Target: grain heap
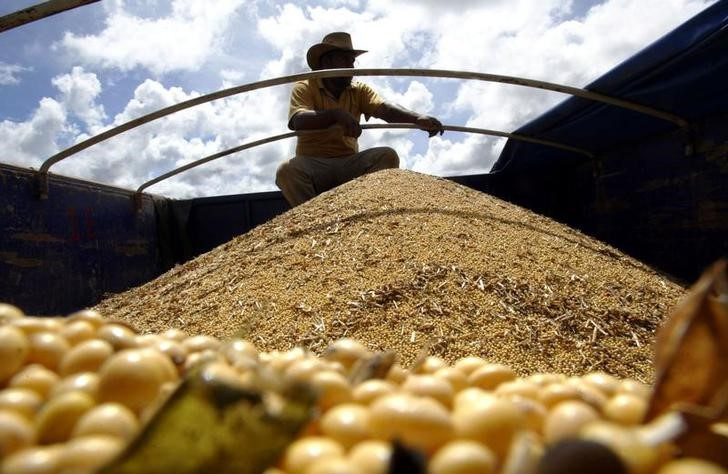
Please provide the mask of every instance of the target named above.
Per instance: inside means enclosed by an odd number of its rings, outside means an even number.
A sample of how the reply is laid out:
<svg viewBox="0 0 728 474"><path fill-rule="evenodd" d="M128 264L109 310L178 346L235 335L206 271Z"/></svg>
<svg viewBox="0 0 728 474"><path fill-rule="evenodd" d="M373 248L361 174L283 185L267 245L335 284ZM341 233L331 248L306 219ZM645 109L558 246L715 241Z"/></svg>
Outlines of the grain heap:
<svg viewBox="0 0 728 474"><path fill-rule="evenodd" d="M513 367L518 373L553 372L576 375L599 369L617 376L651 381L651 345L656 327L685 291L635 260L572 229L518 207L451 182L403 170L392 170L368 175L322 195L140 287L109 298L95 308L106 316L129 322L141 331L158 332L177 327L188 333L225 337L240 333L262 350L284 350L300 344L319 353L333 340L346 336L364 342L372 350L392 349L406 366L424 349L450 363L464 356L477 356Z"/></svg>

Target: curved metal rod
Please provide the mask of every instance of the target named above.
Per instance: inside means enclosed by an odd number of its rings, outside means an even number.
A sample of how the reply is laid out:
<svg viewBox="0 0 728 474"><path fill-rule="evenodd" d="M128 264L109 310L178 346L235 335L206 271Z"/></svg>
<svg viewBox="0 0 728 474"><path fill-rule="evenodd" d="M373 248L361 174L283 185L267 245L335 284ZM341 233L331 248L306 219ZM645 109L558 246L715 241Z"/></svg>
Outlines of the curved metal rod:
<svg viewBox="0 0 728 474"><path fill-rule="evenodd" d="M145 189L159 182L188 170L209 162L250 148L299 135L318 132L316 131L300 131L276 135L224 150L187 164L157 177L142 184L136 191L138 195ZM555 142L494 130L475 128L445 125L443 130L496 136L544 145L565 150L584 155L590 158L594 158L594 154L589 151ZM361 129L420 129L412 124L398 123L390 124L363 124Z"/></svg>
<svg viewBox="0 0 728 474"><path fill-rule="evenodd" d="M683 128L689 128L689 123L683 118L673 114L640 104L583 89L547 82L511 76L461 71L418 69L366 69L333 69L308 72L259 81L226 89L184 101L132 120L94 136L54 155L45 161L38 170L40 175L47 174L50 166L72 155L103 141L146 123L185 109L208 102L241 93L312 78L324 78L348 76L406 76L468 79L516 85L564 93L628 109L674 123Z"/></svg>
<svg viewBox="0 0 728 474"><path fill-rule="evenodd" d="M51 0L34 5L4 16L0 17L0 33L23 25L32 22L72 9L100 1L101 0Z"/></svg>
<svg viewBox="0 0 728 474"><path fill-rule="evenodd" d="M140 193L148 187L161 181L208 162L240 151L294 136L297 136L298 132L290 132L288 133L276 135L252 142L234 147L208 156L196 161L187 164L157 177L142 184L135 192Z"/></svg>

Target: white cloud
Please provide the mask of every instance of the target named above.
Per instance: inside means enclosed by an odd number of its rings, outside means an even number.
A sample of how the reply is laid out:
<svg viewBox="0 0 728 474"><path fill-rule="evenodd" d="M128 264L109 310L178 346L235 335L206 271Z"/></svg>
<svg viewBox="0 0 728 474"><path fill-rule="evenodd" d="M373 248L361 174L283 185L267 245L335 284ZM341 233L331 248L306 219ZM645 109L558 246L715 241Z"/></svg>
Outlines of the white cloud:
<svg viewBox="0 0 728 474"><path fill-rule="evenodd" d="M400 93L388 86L381 88L378 92L388 101L400 105L408 109L421 113L426 114L430 112L434 109L434 98L432 92L421 82L417 80L412 80L408 85L406 91Z"/></svg>
<svg viewBox="0 0 728 474"><path fill-rule="evenodd" d="M127 104L123 111L114 118L115 124L121 124L131 120L183 101L193 98L199 95L194 93L190 94L185 93L180 87L165 88L161 83L151 79L147 79L135 89L133 98ZM184 112L180 114L189 115L189 112Z"/></svg>
<svg viewBox="0 0 728 474"><path fill-rule="evenodd" d="M17 64L10 64L0 61L0 85L11 85L20 84L20 79L18 78L18 74L32 70L31 68L24 67Z"/></svg>
<svg viewBox="0 0 728 474"><path fill-rule="evenodd" d="M220 76L222 80L223 88L227 88L242 83L242 81L247 75L246 71L230 69L224 69L220 71Z"/></svg>
<svg viewBox="0 0 728 474"><path fill-rule="evenodd" d="M198 70L208 59L210 52L222 48L224 36L238 8L244 4L246 0L217 0L214 4L192 0L172 0L170 15L151 19L130 14L120 0L107 7L110 13L106 21L106 28L98 34L80 36L68 31L61 42L56 46L85 64L128 71L137 67L142 67L157 75L180 70Z"/></svg>
<svg viewBox="0 0 728 474"><path fill-rule="evenodd" d="M468 135L463 142L450 141L450 139L438 136L431 139L426 154L412 156L412 169L425 173L441 176L455 175L478 174L487 172L493 164L497 155L493 153L495 149L502 147L502 140L491 137L486 137L479 135Z"/></svg>
<svg viewBox="0 0 728 474"><path fill-rule="evenodd" d="M362 1L360 0L323 0L323 4L334 7L347 6L356 9L361 7Z"/></svg>
<svg viewBox="0 0 728 474"><path fill-rule="evenodd" d="M555 22L554 18L544 21L547 16L527 22L511 34L502 34L492 40L490 54L474 55L465 62L475 70L522 76L582 87L647 45L705 7L706 1L655 0L611 0L591 9L583 19ZM510 131L542 113L566 97L560 94L512 86L470 82L460 87L456 98L450 105L453 110L470 117L467 121L468 126L498 129ZM437 64L444 66L462 50L457 45L461 40L445 42L441 47ZM476 26L466 19L457 33L468 36L473 44L485 40L484 34L478 35ZM541 3L542 8L549 9L548 5Z"/></svg>
<svg viewBox="0 0 728 474"><path fill-rule="evenodd" d="M62 95L62 102L68 111L83 120L87 127L89 133L99 133L102 122L106 117L103 105L96 104L96 99L101 91L101 84L94 73L86 73L82 67L74 67L71 73L59 76L52 80L52 84L58 88Z"/></svg>
<svg viewBox="0 0 728 474"><path fill-rule="evenodd" d="M0 123L0 141L3 145L4 161L14 164L37 168L45 159L55 153L58 149L58 141L62 134L69 131L66 113L63 105L51 98L43 98L29 120L25 122L17 123L6 120Z"/></svg>

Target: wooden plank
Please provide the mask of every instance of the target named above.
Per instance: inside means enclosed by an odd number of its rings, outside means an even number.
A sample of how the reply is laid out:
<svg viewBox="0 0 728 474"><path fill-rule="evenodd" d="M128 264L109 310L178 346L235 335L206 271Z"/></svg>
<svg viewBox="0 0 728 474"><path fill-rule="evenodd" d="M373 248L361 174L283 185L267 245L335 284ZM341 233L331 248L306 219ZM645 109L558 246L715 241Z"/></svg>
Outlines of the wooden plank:
<svg viewBox="0 0 728 474"><path fill-rule="evenodd" d="M0 33L31 22L72 9L100 1L101 0L51 0L15 12L4 16L0 18Z"/></svg>

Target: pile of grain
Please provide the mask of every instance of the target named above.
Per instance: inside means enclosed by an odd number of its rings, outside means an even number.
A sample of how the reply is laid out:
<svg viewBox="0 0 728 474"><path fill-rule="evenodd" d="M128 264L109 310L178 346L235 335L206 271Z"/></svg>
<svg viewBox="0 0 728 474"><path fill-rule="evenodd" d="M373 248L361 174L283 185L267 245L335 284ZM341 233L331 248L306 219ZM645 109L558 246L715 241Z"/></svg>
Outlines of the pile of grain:
<svg viewBox="0 0 728 474"><path fill-rule="evenodd" d="M462 356L475 355L509 365L522 374L551 371L574 375L596 370L644 381L652 380L651 345L656 328L683 294L685 290L618 251L551 220L492 197L444 180L402 170L391 170L368 175L322 195L140 287L109 298L95 308L108 317L126 321L143 331L159 332L175 326L191 334L206 334L221 337L242 334L263 350L284 350L298 344L319 352L331 341L346 336L365 342L372 349L394 350L405 365L413 361L423 348L451 362Z"/></svg>

